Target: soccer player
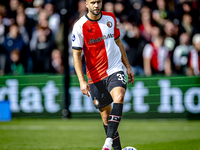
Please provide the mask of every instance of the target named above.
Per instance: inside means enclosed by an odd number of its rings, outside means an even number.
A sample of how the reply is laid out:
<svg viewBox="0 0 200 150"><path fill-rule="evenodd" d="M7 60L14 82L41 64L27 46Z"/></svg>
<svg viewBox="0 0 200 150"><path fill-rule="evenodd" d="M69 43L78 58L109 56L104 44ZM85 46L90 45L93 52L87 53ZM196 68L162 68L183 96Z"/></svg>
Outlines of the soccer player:
<svg viewBox="0 0 200 150"><path fill-rule="evenodd" d="M73 28L72 35L72 43L74 64L75 68L80 84L80 88L83 94L87 95L89 97L90 93L95 106L100 112L103 122L105 130L107 137L103 146L101 150L111 150L113 146L114 150L122 150L117 129L121 119L122 114L123 102L124 97L126 89L126 79L123 70L123 63L127 69L127 72L129 80L127 83L134 82L134 75L132 71L129 63L122 43L119 37L120 33L118 28L116 19L113 13L101 11L102 5L102 0L86 0L85 4L88 10L88 13L79 19L75 24ZM82 66L81 55L83 49L85 57L87 71L88 83L85 81ZM113 106L111 109L111 104L113 101Z"/></svg>

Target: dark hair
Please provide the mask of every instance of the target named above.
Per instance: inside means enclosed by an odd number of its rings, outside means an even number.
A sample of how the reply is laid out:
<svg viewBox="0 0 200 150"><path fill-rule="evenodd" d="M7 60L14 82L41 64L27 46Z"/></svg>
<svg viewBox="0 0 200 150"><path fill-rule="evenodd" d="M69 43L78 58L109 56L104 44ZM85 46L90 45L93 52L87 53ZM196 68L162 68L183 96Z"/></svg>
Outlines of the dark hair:
<svg viewBox="0 0 200 150"><path fill-rule="evenodd" d="M19 27L17 23L15 22L12 24L11 24L9 28L13 26Z"/></svg>
<svg viewBox="0 0 200 150"><path fill-rule="evenodd" d="M10 55L16 54L16 55L20 56L20 52L18 48L16 48L13 50L12 51Z"/></svg>

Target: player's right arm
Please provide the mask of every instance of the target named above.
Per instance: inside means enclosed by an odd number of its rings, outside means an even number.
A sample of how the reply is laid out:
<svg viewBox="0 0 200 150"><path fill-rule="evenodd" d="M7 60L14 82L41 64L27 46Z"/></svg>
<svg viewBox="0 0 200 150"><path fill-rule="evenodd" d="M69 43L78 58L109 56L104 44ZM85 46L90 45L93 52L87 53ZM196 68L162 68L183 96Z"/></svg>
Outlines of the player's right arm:
<svg viewBox="0 0 200 150"><path fill-rule="evenodd" d="M82 50L73 49L73 54L74 66L80 83L80 88L83 94L87 95L89 97L90 88L88 84L85 80L83 71L82 67L82 63L81 56Z"/></svg>

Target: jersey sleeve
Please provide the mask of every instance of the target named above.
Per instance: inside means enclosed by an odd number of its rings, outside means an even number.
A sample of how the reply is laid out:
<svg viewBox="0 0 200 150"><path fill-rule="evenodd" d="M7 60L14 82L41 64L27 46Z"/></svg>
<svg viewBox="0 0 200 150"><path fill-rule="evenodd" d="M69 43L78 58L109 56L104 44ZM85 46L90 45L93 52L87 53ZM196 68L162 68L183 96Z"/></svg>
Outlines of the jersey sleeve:
<svg viewBox="0 0 200 150"><path fill-rule="evenodd" d="M72 48L75 49L82 50L83 46L83 36L81 26L77 23L79 22L76 22L73 28L72 33Z"/></svg>
<svg viewBox="0 0 200 150"><path fill-rule="evenodd" d="M115 39L119 38L120 34L120 31L118 27L118 23L115 16L113 14L114 18L115 25L114 28L114 39Z"/></svg>
<svg viewBox="0 0 200 150"><path fill-rule="evenodd" d="M181 57L182 53L181 48L180 46L177 46L174 51L173 56L173 61L175 65L180 66L181 64Z"/></svg>
<svg viewBox="0 0 200 150"><path fill-rule="evenodd" d="M153 49L151 45L150 44L146 44L143 51L143 57L146 58L151 58L152 57L152 53Z"/></svg>
<svg viewBox="0 0 200 150"><path fill-rule="evenodd" d="M170 53L169 49L165 46L163 46L165 50L165 58L170 58Z"/></svg>

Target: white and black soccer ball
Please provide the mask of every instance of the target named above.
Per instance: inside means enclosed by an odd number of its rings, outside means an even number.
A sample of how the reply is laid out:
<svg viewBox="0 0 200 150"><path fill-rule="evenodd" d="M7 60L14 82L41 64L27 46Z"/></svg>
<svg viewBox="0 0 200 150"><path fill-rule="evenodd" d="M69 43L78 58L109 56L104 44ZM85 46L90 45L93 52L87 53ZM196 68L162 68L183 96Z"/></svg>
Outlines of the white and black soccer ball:
<svg viewBox="0 0 200 150"><path fill-rule="evenodd" d="M128 146L128 147L123 148L122 150L138 150L136 148Z"/></svg>

